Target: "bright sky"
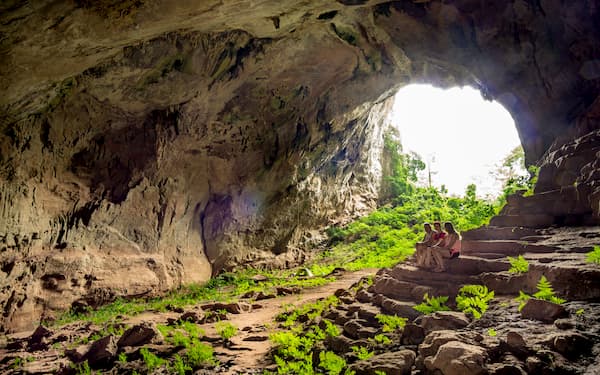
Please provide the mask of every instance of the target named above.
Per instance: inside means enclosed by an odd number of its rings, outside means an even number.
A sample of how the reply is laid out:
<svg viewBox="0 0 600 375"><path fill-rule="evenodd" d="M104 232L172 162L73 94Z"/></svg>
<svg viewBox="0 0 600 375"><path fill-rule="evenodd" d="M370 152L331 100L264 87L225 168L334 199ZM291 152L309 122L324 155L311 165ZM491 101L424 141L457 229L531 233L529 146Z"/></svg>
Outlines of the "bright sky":
<svg viewBox="0 0 600 375"><path fill-rule="evenodd" d="M502 188L490 174L497 164L509 154L520 143L512 117L504 107L496 102L485 101L478 90L468 87L443 90L427 85L408 85L397 92L391 122L398 127L404 151L413 151L419 154L428 165L431 161L432 184L438 187L444 184L451 194L463 195L468 184L473 183L477 184L477 196L482 197L488 194L496 196Z"/></svg>

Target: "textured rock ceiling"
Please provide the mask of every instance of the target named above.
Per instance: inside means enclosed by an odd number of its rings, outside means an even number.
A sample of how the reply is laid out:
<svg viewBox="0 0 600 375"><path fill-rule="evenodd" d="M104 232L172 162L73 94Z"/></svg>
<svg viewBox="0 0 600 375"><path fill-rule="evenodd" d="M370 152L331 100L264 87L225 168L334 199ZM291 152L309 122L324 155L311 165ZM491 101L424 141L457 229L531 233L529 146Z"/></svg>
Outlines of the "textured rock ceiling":
<svg viewBox="0 0 600 375"><path fill-rule="evenodd" d="M184 282L201 281L223 268L246 263L285 266L303 260L298 244L315 240L312 230L332 220L341 220L374 207L380 188L381 146L390 96L402 85L425 81L439 86L474 85L485 97L501 101L514 116L529 162L537 161L559 136L568 139L597 127L600 110L599 49L600 8L597 1L377 1L102 1L80 0L76 1L4 1L0 6L0 198L0 238L2 242L2 326L20 330L42 315L67 308L75 301L97 304L121 295L155 294Z"/></svg>

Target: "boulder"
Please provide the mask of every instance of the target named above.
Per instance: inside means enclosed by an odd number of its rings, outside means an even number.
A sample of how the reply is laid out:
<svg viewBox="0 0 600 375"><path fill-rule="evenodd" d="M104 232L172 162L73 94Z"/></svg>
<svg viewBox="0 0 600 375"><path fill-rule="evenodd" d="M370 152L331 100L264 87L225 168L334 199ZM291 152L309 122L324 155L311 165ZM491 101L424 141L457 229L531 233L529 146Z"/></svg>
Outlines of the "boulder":
<svg viewBox="0 0 600 375"><path fill-rule="evenodd" d="M415 360L415 353L410 350L402 350L398 351L375 355L368 359L359 361L353 364L349 368L350 370L355 371L356 375L378 375L382 373L388 375L407 375L411 374L411 369Z"/></svg>
<svg viewBox="0 0 600 375"><path fill-rule="evenodd" d="M485 350L478 346L472 345L457 341L450 341L440 346L437 352L434 356L429 357L424 360L425 367L432 372L438 371L445 375L460 375L469 374L471 375L486 374L487 372L485 365L487 361L487 354Z"/></svg>
<svg viewBox="0 0 600 375"><path fill-rule="evenodd" d="M128 346L133 347L142 346L150 343L157 338L160 337L160 333L154 324L150 322L145 322L134 326L125 331L116 344L119 348Z"/></svg>
<svg viewBox="0 0 600 375"><path fill-rule="evenodd" d="M330 350L338 354L343 354L348 353L352 351L351 347L353 346L353 340L343 335L339 335L334 337L330 336L327 337L324 342L325 346Z"/></svg>
<svg viewBox="0 0 600 375"><path fill-rule="evenodd" d="M248 303L244 302L236 302L234 303L214 303L202 305L201 308L206 311L219 311L223 310L233 314L240 314L244 312L248 312L252 310L252 305Z"/></svg>
<svg viewBox="0 0 600 375"><path fill-rule="evenodd" d="M44 326L40 325L35 330L32 334L27 341L28 350L31 351L46 350L48 346L47 339L54 333Z"/></svg>
<svg viewBox="0 0 600 375"><path fill-rule="evenodd" d="M381 305L382 310L387 314L395 315L405 317L412 321L422 314L413 308L414 303L410 303L398 301L384 296L382 296Z"/></svg>
<svg viewBox="0 0 600 375"><path fill-rule="evenodd" d="M512 331L507 333L506 343L508 350L518 357L521 358L525 357L530 351L528 348L527 344L524 339L519 333Z"/></svg>
<svg viewBox="0 0 600 375"><path fill-rule="evenodd" d="M466 327L470 323L470 319L462 312L446 311L439 311L432 314L423 316L420 321L419 325L427 332L439 330L453 330Z"/></svg>
<svg viewBox="0 0 600 375"><path fill-rule="evenodd" d="M117 350L117 346L115 338L113 335L109 335L94 342L91 346L87 353L83 356L83 361L87 360L90 367L95 368L104 368L111 365L114 360L116 356Z"/></svg>
<svg viewBox="0 0 600 375"><path fill-rule="evenodd" d="M354 339L367 338L373 337L377 333L376 329L368 327L368 322L363 320L353 319L344 324L343 329L345 334Z"/></svg>
<svg viewBox="0 0 600 375"><path fill-rule="evenodd" d="M407 323L403 329L401 339L401 343L404 345L417 345L421 344L424 340L425 336L425 330L421 326L410 323Z"/></svg>
<svg viewBox="0 0 600 375"><path fill-rule="evenodd" d="M576 332L562 332L551 335L549 342L555 351L563 355L567 358L572 360L582 355L591 351L593 343L588 337Z"/></svg>
<svg viewBox="0 0 600 375"><path fill-rule="evenodd" d="M548 301L536 299L531 298L527 301L525 305L521 311L521 316L526 319L530 319L537 320L547 323L553 323L556 319L567 316L568 314L566 310L563 306Z"/></svg>

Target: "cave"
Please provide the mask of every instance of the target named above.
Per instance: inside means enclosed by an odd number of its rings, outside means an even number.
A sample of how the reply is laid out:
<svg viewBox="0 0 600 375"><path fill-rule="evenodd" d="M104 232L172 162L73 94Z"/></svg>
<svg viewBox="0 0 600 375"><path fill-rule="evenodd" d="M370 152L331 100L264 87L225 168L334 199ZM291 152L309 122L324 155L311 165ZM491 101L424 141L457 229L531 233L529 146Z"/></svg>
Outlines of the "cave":
<svg viewBox="0 0 600 375"><path fill-rule="evenodd" d="M600 219L600 4L594 0L566 2L548 0L366 1L180 1L46 1L37 3L14 0L1 3L0 179L0 333L32 330L39 321L83 301L95 307L121 296L155 296L184 284L204 282L222 271L250 265L278 268L301 264L306 256L304 249L321 240L324 226L348 221L375 208L382 191L383 139L395 92L410 83L427 83L438 87L473 86L487 99L499 101L513 116L528 164L541 166L534 196L513 198L491 225L536 228L555 226L598 226Z"/></svg>

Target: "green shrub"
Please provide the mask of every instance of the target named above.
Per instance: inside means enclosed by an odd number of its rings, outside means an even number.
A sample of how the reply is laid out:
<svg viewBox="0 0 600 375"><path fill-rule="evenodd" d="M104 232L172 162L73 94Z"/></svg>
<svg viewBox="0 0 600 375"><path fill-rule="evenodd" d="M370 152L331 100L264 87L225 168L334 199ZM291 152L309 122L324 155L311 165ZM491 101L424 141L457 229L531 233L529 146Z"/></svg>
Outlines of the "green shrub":
<svg viewBox="0 0 600 375"><path fill-rule="evenodd" d="M319 367L325 370L327 374L332 375L337 375L341 373L346 366L346 361L341 357L330 351L323 351L319 353Z"/></svg>
<svg viewBox="0 0 600 375"><path fill-rule="evenodd" d="M488 335L491 337L496 337L497 335L497 333L495 329L493 328L489 328L488 331Z"/></svg>
<svg viewBox="0 0 600 375"><path fill-rule="evenodd" d="M369 351L366 347L360 346L352 346L351 348L359 360L365 360L371 358L374 354L374 352Z"/></svg>
<svg viewBox="0 0 600 375"><path fill-rule="evenodd" d="M399 317L395 315L377 314L376 319L383 325L382 332L392 332L399 328L404 327L407 321L407 318Z"/></svg>
<svg viewBox="0 0 600 375"><path fill-rule="evenodd" d="M600 246L594 246L594 250L586 254L586 261L590 263L599 264L600 264Z"/></svg>
<svg viewBox="0 0 600 375"><path fill-rule="evenodd" d="M191 367L196 368L206 365L212 365L216 364L216 360L214 358L213 347L198 340L194 339L191 343L187 350L186 355L187 361Z"/></svg>
<svg viewBox="0 0 600 375"><path fill-rule="evenodd" d="M444 304L448 301L448 296L430 297L426 293L423 298L423 302L420 304L413 307L416 310L424 314L430 314L439 311L448 311L451 309Z"/></svg>
<svg viewBox="0 0 600 375"><path fill-rule="evenodd" d="M488 302L494 298L494 291L489 291L487 287L482 285L465 285L460 289L456 299L457 308L466 314L471 314L474 318L478 319L488 310Z"/></svg>
<svg viewBox="0 0 600 375"><path fill-rule="evenodd" d="M391 341L389 337L383 334L378 334L374 336L373 341L378 344L387 345L391 343Z"/></svg>
<svg viewBox="0 0 600 375"><path fill-rule="evenodd" d="M511 266L508 272L511 273L520 274L525 273L529 271L529 262L521 255L520 255L516 258L515 258L508 256L507 258L511 265Z"/></svg>
<svg viewBox="0 0 600 375"><path fill-rule="evenodd" d="M145 347L141 349L140 348L140 353L147 368L148 372L151 372L156 369L164 365L165 364L165 360L157 356L146 348Z"/></svg>
<svg viewBox="0 0 600 375"><path fill-rule="evenodd" d="M121 352L123 353L120 353L118 357L118 361L122 363L127 363L127 356L125 352Z"/></svg>
<svg viewBox="0 0 600 375"><path fill-rule="evenodd" d="M217 332L223 339L227 341L237 334L237 327L229 322L218 322L215 327Z"/></svg>
<svg viewBox="0 0 600 375"><path fill-rule="evenodd" d="M185 375L187 371L191 371L193 370L191 366L187 365L183 360L178 354L174 354L174 359L172 365L170 369L170 372L175 373L179 375Z"/></svg>

